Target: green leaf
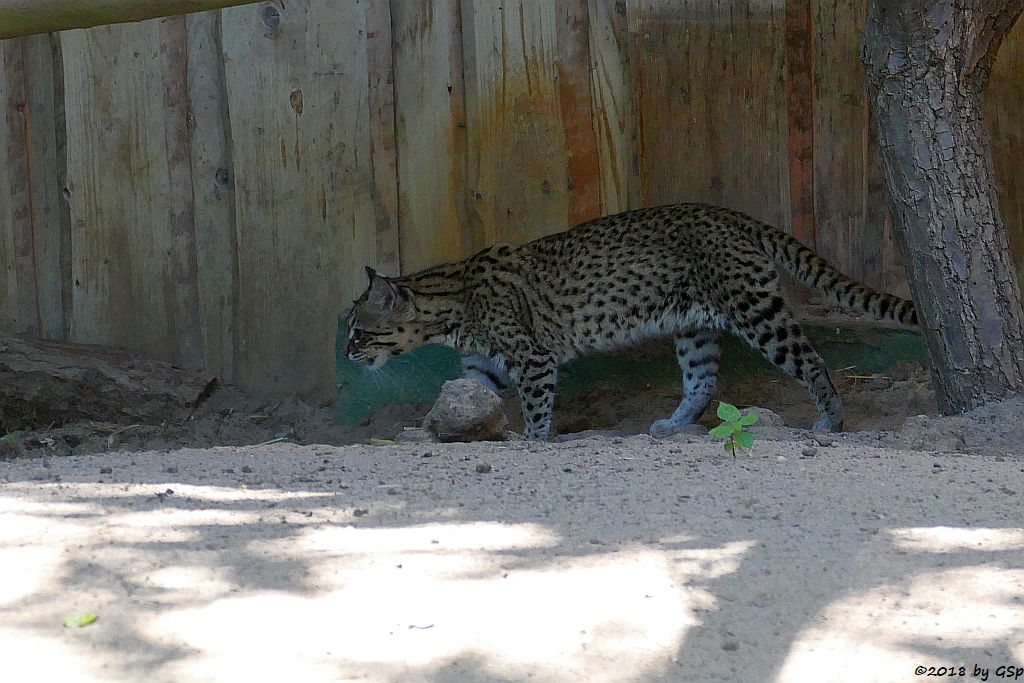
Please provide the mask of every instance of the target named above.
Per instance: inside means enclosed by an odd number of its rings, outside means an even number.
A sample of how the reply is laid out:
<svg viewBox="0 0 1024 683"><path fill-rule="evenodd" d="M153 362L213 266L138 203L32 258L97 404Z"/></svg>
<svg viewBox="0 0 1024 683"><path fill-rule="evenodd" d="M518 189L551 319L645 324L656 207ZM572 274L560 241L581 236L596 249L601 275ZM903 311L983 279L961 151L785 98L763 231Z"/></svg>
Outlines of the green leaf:
<svg viewBox="0 0 1024 683"><path fill-rule="evenodd" d="M740 420L740 424L744 426L748 426L753 424L757 422L760 416L756 413L746 413Z"/></svg>
<svg viewBox="0 0 1024 683"><path fill-rule="evenodd" d="M736 439L738 443L741 447L745 449L749 449L752 447L754 440L754 435L749 432L742 432L737 435Z"/></svg>
<svg viewBox="0 0 1024 683"><path fill-rule="evenodd" d="M64 627L69 628L82 628L91 625L98 619L98 615L93 613L79 615L65 618L63 622Z"/></svg>
<svg viewBox="0 0 1024 683"><path fill-rule="evenodd" d="M741 418L741 414L738 408L730 404L724 402L720 402L717 410L717 414L719 418L726 421L735 422Z"/></svg>
<svg viewBox="0 0 1024 683"><path fill-rule="evenodd" d="M715 438L728 438L734 431L733 427L728 423L724 423L713 428L709 431L709 435Z"/></svg>
<svg viewBox="0 0 1024 683"><path fill-rule="evenodd" d="M730 440L731 441L726 441L724 444L724 448L725 452L733 454L735 457L735 453L734 453L732 441Z"/></svg>

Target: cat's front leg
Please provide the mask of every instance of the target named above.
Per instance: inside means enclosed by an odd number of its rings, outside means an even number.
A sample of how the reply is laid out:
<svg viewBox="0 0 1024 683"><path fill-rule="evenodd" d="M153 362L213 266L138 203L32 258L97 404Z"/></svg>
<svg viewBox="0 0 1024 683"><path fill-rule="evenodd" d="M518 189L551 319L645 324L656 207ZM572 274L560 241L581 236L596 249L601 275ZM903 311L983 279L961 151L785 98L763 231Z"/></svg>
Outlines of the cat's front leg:
<svg viewBox="0 0 1024 683"><path fill-rule="evenodd" d="M510 378L516 386L520 397L521 408L525 425L523 435L524 439L543 441L548 438L552 423L558 363L551 353L533 351L516 353L509 365L508 372Z"/></svg>

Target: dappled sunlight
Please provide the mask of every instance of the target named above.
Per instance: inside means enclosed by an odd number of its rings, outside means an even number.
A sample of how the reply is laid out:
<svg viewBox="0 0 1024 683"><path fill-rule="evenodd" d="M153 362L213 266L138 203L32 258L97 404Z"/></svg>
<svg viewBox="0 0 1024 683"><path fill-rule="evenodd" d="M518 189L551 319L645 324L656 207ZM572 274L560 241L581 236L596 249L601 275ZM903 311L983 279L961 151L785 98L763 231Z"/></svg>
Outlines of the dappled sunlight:
<svg viewBox="0 0 1024 683"><path fill-rule="evenodd" d="M643 671L662 666L674 656L688 628L696 623L693 610L710 606L714 599L686 583L710 578L701 571L708 567L718 573L736 569L750 543L738 542L716 549L664 550L634 549L598 553L551 561L536 554L560 542L548 529L532 524L467 523L386 529L322 528L276 544L277 554L296 554L312 562L312 581L324 590L313 597L275 592L224 598L202 607L170 613L155 620L147 630L153 638L178 640L201 653L177 664L174 672L186 681L210 676L229 669L241 678L282 676L291 680L320 680L330 671L353 675L390 675L416 667L428 669L471 657L493 675L558 681L567 675L589 681L643 681ZM261 550L275 553L273 541L260 543ZM525 556L531 559L528 568L518 568Z"/></svg>
<svg viewBox="0 0 1024 683"><path fill-rule="evenodd" d="M1024 550L1024 528L961 528L940 526L934 527L895 529L889 531L898 547L908 550L937 553L971 551L1000 551L1017 549Z"/></svg>
<svg viewBox="0 0 1024 683"><path fill-rule="evenodd" d="M43 637L31 635L16 629L0 627L0 668L4 680L21 682L34 681L77 683L110 683L109 674L91 674L81 652L74 642L74 635L63 634L59 637Z"/></svg>
<svg viewBox="0 0 1024 683"><path fill-rule="evenodd" d="M51 547L0 547L0 607L20 600L40 589L49 575L58 568L62 560L59 549Z"/></svg>
<svg viewBox="0 0 1024 683"><path fill-rule="evenodd" d="M910 680L917 665L940 666L959 661L958 651L967 648L996 652L1009 651L1024 662L1024 570L981 565L939 571L921 572L908 579L906 584L882 586L834 601L796 638L776 683L792 683L814 680L857 683L869 680ZM989 530L956 529L960 533L902 534L900 529L893 532L897 539L924 538L939 552L950 552L949 545L940 539L962 544L967 539L993 538ZM989 661L995 666L1006 663L993 654ZM943 657L945 648L954 654Z"/></svg>
<svg viewBox="0 0 1024 683"><path fill-rule="evenodd" d="M83 484L38 485L27 500L6 495L0 501L5 533L0 544L0 662L12 680L134 681L223 680L227 670L233 680L329 681L351 678L386 681L433 675L453 667L471 667L469 676L535 680L642 681L671 667L700 613L719 607L708 583L739 569L755 541L713 544L690 534L677 534L638 545L613 546L563 538L556 528L537 523L455 520L452 508L437 508L432 519L412 526L378 526L399 503L386 498L373 503L374 516L360 524L338 495L177 485L161 498L161 485ZM80 631L62 628L62 617L89 612L100 614L98 623ZM126 660L124 650L145 654Z"/></svg>
<svg viewBox="0 0 1024 683"><path fill-rule="evenodd" d="M298 500L330 498L334 493L322 491L290 491L274 488L227 487L223 486L186 484L170 480L159 483L126 485L122 484L96 484L103 489L103 497L112 501L121 498L139 498L139 487L150 488L156 493L164 491L166 487L172 487L175 496L188 498L197 502L218 502L247 501L282 502ZM84 512L94 511L96 507L91 505L56 501L43 503L8 498L0 500L0 513L10 510L23 511L37 511L52 514L57 510ZM17 494L21 492L32 492L35 496L40 491L48 491L54 495L74 487L74 483L61 484L20 482L7 484L4 490L9 494Z"/></svg>

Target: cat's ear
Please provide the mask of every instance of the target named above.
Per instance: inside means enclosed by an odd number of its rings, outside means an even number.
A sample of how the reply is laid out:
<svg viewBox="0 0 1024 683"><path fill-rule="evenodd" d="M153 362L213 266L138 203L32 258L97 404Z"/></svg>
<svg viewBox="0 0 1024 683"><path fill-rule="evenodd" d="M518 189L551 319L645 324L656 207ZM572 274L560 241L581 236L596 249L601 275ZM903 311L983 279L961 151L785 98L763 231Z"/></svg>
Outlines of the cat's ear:
<svg viewBox="0 0 1024 683"><path fill-rule="evenodd" d="M367 266L366 268L370 281L368 293L368 301L373 308L382 314L380 318L398 321L404 321L413 320L417 314L417 310L413 300L414 296L407 288L398 285L388 278L377 273L371 268Z"/></svg>
<svg viewBox="0 0 1024 683"><path fill-rule="evenodd" d="M383 311L387 313L394 311L397 305L399 296L398 289L388 278L378 275L371 267L367 266L366 269L370 280L368 291L368 301L375 309Z"/></svg>

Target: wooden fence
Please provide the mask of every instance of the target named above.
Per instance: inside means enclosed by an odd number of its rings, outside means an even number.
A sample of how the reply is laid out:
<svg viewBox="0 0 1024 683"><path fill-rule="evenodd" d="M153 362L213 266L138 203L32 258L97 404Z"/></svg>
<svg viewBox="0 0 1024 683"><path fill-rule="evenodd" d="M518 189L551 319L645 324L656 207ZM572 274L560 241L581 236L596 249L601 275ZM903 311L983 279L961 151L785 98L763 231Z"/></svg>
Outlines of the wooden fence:
<svg viewBox="0 0 1024 683"><path fill-rule="evenodd" d="M897 294L908 291L893 242L857 57L865 0L295 0L0 42L0 147L7 155L0 169L0 326L42 336L126 347L166 360L202 364L254 391L329 398L334 390L333 342L338 314L364 286L364 263L394 274L457 258L496 241L522 242L600 214L671 201L707 201L736 208L792 231L854 277ZM1020 75L1024 66L1024 27L1018 27L1001 52L988 104L1003 210L1019 262L1024 264L1024 116Z"/></svg>

